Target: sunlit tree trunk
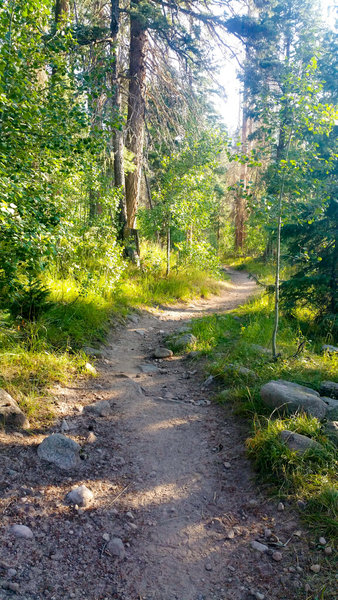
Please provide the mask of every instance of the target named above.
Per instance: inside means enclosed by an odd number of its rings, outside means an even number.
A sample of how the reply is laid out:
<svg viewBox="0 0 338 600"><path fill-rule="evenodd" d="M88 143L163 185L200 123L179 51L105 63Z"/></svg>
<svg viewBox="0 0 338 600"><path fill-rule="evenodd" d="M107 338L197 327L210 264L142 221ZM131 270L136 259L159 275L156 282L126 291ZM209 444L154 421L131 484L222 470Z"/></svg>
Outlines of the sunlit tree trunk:
<svg viewBox="0 0 338 600"><path fill-rule="evenodd" d="M140 18L135 10L139 6L140 0L135 1L131 5L135 12L131 13L130 22L129 85L127 128L126 147L134 156L133 160L135 167L134 171L130 173L126 176L126 197L127 219L127 227L131 230L135 230L135 222L137 209L139 201L143 156L144 134L145 90L146 64L145 64L147 45L147 35L144 23Z"/></svg>
<svg viewBox="0 0 338 600"><path fill-rule="evenodd" d="M123 153L124 143L122 126L119 128L114 127L112 136L114 160L114 186L121 189L121 195L119 204L118 215L119 227L118 236L121 240L124 238L127 221L127 216L125 196L125 178ZM112 42L112 56L113 60L112 67L112 106L113 116L121 118L121 112L122 103L121 90L119 78L119 56L118 39L120 23L120 11L119 0L111 0L111 26L110 26Z"/></svg>

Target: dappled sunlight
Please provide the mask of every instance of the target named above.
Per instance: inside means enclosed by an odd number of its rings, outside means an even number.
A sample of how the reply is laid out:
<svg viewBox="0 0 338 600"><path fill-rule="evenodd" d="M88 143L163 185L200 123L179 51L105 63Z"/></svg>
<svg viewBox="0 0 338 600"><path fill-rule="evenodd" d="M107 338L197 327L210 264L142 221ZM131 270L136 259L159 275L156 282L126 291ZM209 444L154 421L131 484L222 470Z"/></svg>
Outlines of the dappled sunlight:
<svg viewBox="0 0 338 600"><path fill-rule="evenodd" d="M193 421L199 421L200 419L199 415L190 415L189 418L173 418L155 423L152 423L143 428L143 433L155 433L160 430L174 428L184 425L189 425Z"/></svg>

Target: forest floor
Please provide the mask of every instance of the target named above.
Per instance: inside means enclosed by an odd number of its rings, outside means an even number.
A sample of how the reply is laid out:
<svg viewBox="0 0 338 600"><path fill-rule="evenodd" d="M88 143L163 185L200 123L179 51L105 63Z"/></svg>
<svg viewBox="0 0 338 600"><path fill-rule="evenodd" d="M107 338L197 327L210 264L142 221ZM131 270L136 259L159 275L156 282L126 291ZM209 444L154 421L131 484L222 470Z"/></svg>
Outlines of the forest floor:
<svg viewBox="0 0 338 600"><path fill-rule="evenodd" d="M99 376L89 382L80 380L72 387L58 387L54 390L57 419L52 428L24 433L0 433L0 535L0 599L43 600L239 600L291 600L295 598L310 598L311 572L311 542L293 510L269 500L254 481L254 474L245 452L247 425L232 414L231 409L209 402L213 392L204 385L203 365L182 355L163 360L151 359L155 347L162 346L166 336L185 325L192 318L215 312L226 312L245 302L256 290L256 284L242 272L231 271L231 282L223 282L221 294L208 299L145 311L129 320L127 327L113 331L104 348L104 357L96 363ZM72 472L65 472L39 459L36 450L38 444L51 432L62 432L82 445L80 466ZM65 495L75 486L85 484L95 495L86 508L73 507L65 503ZM83 407L98 400L109 400L113 409L106 417L83 412ZM33 533L33 539L14 538L9 528L14 523L27 525ZM114 537L124 541L120 557L114 556ZM253 540L268 545L269 550L262 553L252 547Z"/></svg>

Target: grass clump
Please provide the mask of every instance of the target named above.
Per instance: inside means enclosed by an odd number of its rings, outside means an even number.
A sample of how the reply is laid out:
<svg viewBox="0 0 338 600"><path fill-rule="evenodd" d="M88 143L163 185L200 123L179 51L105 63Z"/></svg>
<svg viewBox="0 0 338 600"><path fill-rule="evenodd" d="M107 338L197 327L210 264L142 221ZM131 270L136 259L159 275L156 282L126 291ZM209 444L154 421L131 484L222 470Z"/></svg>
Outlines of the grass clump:
<svg viewBox="0 0 338 600"><path fill-rule="evenodd" d="M304 514L305 519L321 531L325 530L326 534L333 537L338 534L337 508L338 492L336 487L337 459L334 447L326 436L322 424L316 419L303 414L298 414L285 419L268 419L264 422L261 417L255 420L254 435L247 440L248 455L252 458L260 479L270 484L275 488L278 481L278 494L283 497L290 496L304 500L307 504ZM302 434L319 442L321 447L309 448L306 452L302 453L290 450L283 442L281 438L281 431L286 429Z"/></svg>

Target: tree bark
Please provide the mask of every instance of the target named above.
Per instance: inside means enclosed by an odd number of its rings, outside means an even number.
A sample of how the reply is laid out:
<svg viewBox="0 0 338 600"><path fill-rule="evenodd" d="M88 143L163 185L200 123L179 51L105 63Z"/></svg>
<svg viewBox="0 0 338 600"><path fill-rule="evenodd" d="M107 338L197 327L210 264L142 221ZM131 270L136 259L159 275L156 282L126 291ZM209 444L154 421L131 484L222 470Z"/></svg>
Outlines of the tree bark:
<svg viewBox="0 0 338 600"><path fill-rule="evenodd" d="M118 237L121 241L124 239L127 217L125 197L125 178L123 153L124 145L122 123L120 128L113 127L112 139L114 160L114 186L120 189L121 193L118 211L118 220L119 224L118 233ZM112 89L112 110L114 116L121 117L121 109L122 103L120 82L119 81L119 63L118 40L120 21L120 11L119 0L111 0L111 23L110 27L112 42L112 56L113 60L111 77Z"/></svg>
<svg viewBox="0 0 338 600"><path fill-rule="evenodd" d="M246 203L245 196L247 184L247 162L241 164L240 171L240 176L241 186L238 190L235 197L235 247L236 251L243 250L245 241ZM242 155L247 154L247 137L248 123L245 98L245 88L244 91L243 105L242 114L242 122L241 135Z"/></svg>
<svg viewBox="0 0 338 600"><path fill-rule="evenodd" d="M129 173L126 177L126 192L127 226L130 229L135 229L135 219L139 200L143 155L144 133L145 91L146 63L147 37L146 27L135 10L140 3L140 0L134 0L131 6L135 11L131 13L130 20L130 28L129 77L130 77L129 86L127 128L126 147L134 156L133 161L135 168L133 172Z"/></svg>
<svg viewBox="0 0 338 600"><path fill-rule="evenodd" d="M58 24L61 20L66 19L69 14L69 0L56 0L55 5L55 24L58 25Z"/></svg>

